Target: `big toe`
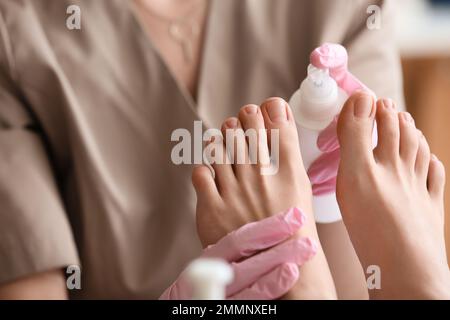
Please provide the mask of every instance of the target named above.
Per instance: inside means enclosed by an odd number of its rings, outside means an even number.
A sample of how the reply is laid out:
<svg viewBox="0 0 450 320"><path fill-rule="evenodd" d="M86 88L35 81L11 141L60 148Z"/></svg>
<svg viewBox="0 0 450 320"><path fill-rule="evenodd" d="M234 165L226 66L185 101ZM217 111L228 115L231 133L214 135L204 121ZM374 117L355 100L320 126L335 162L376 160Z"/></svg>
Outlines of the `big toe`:
<svg viewBox="0 0 450 320"><path fill-rule="evenodd" d="M360 164L369 163L374 160L372 150L372 135L374 123L375 109L374 99L370 94L359 92L350 97L345 104L340 114L338 122L338 135L340 146L341 156L341 163L343 167L354 168L355 165L359 166Z"/></svg>
<svg viewBox="0 0 450 320"><path fill-rule="evenodd" d="M267 135L272 161L280 161L280 167L286 167L283 163L289 163L298 166L302 164L298 139L298 134L294 118L291 110L287 102L280 98L270 98L261 105L261 110L263 115L265 126L267 130Z"/></svg>

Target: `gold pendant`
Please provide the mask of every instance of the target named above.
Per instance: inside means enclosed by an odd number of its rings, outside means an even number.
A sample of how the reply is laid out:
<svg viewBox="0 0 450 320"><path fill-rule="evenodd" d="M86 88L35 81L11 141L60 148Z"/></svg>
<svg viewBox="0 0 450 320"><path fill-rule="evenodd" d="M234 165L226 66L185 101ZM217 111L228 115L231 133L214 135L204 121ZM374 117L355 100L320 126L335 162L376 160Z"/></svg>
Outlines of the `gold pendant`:
<svg viewBox="0 0 450 320"><path fill-rule="evenodd" d="M175 21L170 23L169 28L169 33L172 39L180 46L183 53L184 59L187 64L191 63L194 57L193 38L197 37L200 31L199 25L195 23L191 23L184 21Z"/></svg>

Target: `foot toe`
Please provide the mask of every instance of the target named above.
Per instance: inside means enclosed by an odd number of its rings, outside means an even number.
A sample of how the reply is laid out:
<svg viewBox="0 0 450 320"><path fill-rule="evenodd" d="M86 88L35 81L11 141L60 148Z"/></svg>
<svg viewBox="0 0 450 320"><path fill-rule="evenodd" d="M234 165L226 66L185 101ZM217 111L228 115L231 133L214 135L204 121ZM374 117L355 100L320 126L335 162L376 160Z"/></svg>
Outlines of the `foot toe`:
<svg viewBox="0 0 450 320"><path fill-rule="evenodd" d="M239 113L239 119L245 132L246 137L249 150L249 158L251 164L268 165L270 162L269 150L265 125L263 116L260 108L256 105L250 104L242 107Z"/></svg>
<svg viewBox="0 0 450 320"><path fill-rule="evenodd" d="M295 163L297 166L302 163L299 146L297 129L292 112L287 102L280 98L270 98L261 105L261 110L263 115L265 126L267 130L267 138L272 161L277 160L284 162Z"/></svg>
<svg viewBox="0 0 450 320"><path fill-rule="evenodd" d="M192 182L196 192L198 198L206 198L215 197L219 196L218 190L215 182L213 174L211 171L211 169L204 165L194 167L192 174Z"/></svg>
<svg viewBox="0 0 450 320"><path fill-rule="evenodd" d="M408 112L402 112L398 114L399 119L400 137L400 156L406 165L414 172L414 169L416 157L419 146L419 139L413 118Z"/></svg>
<svg viewBox="0 0 450 320"><path fill-rule="evenodd" d="M425 137L422 133L421 131L417 130L417 133L419 137L419 146L416 158L415 165L415 170L417 175L421 181L426 182L431 156L430 148L427 141Z"/></svg>
<svg viewBox="0 0 450 320"><path fill-rule="evenodd" d="M215 181L218 189L221 194L224 191L229 187L231 187L236 180L235 174L234 174L230 159L228 158L227 151L225 147L223 137L219 136L213 136L210 141L206 144L204 152L204 158L212 168L214 171Z"/></svg>
<svg viewBox="0 0 450 320"><path fill-rule="evenodd" d="M429 166L427 184L430 195L435 200L442 201L444 195L445 177L445 170L444 166L440 160L434 155L432 155L431 160Z"/></svg>
<svg viewBox="0 0 450 320"><path fill-rule="evenodd" d="M368 163L373 161L372 144L372 135L374 123L375 109L374 101L371 95L362 92L358 92L350 97L345 104L340 114L338 122L338 134L342 164L350 168L359 163Z"/></svg>
<svg viewBox="0 0 450 320"><path fill-rule="evenodd" d="M377 101L377 107L376 116L378 132L378 144L374 151L377 161L387 163L392 163L399 160L400 131L399 126L399 120L395 105L390 99L382 99Z"/></svg>
<svg viewBox="0 0 450 320"><path fill-rule="evenodd" d="M224 138L228 158L236 172L237 166L242 165L248 164L248 148L246 140L244 131L241 123L238 118L232 117L223 122L221 130Z"/></svg>

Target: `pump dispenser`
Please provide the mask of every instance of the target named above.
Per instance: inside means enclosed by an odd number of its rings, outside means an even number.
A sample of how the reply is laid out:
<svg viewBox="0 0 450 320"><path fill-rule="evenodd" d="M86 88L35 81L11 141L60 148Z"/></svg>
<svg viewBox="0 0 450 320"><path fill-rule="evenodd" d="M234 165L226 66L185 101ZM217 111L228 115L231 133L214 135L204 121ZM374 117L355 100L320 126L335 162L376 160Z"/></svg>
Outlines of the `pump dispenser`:
<svg viewBox="0 0 450 320"><path fill-rule="evenodd" d="M322 131L332 122L334 117L340 112L343 104L347 98L347 94L339 88L335 80L329 76L329 69L319 69L310 64L308 67L308 76L302 83L299 90L291 97L290 104L293 108L296 120L301 127L316 131Z"/></svg>
<svg viewBox="0 0 450 320"><path fill-rule="evenodd" d="M220 259L212 258L202 258L193 261L187 268L187 278L193 290L193 294L192 298L195 300L225 300L226 287L233 279L233 271L231 266L226 262Z"/></svg>
<svg viewBox="0 0 450 320"><path fill-rule="evenodd" d="M328 126L339 113L348 96L345 91L338 87L337 83L329 74L328 69L320 69L309 64L307 77L301 84L300 89L295 92L289 102L292 109L297 124L300 144L304 165L307 170L315 160L322 154L321 150L317 147L317 140L320 132ZM315 214L316 222L323 223L331 223L341 219L341 214L336 199L335 193L313 197L313 205Z"/></svg>

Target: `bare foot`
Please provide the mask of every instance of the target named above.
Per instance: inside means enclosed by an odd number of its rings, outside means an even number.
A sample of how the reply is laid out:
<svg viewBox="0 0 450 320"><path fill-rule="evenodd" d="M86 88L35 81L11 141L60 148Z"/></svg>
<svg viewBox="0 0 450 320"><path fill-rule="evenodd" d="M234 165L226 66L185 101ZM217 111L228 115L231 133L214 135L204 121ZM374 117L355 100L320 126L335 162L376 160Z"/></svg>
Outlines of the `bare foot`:
<svg viewBox="0 0 450 320"><path fill-rule="evenodd" d="M340 116L338 132L341 149L341 164L339 170L337 184L337 196L346 226L359 257L365 269L371 265L379 266L381 271L381 290L374 289L369 291L371 298L386 299L419 299L450 298L450 275L446 257L443 221L443 196L445 173L442 163L435 157L430 155L429 147L423 135L416 128L413 120L409 114L396 112L394 104L389 100L380 100L376 104L370 96L359 92L348 100ZM372 151L372 132L375 116L377 121L378 131L378 146Z"/></svg>
<svg viewBox="0 0 450 320"><path fill-rule="evenodd" d="M197 194L197 218L198 232L204 246L214 243L228 233L247 223L260 220L291 207L299 207L307 217L306 226L300 231L300 236L308 236L319 242L312 212L312 193L309 179L302 164L295 121L288 105L283 99L273 98L266 101L262 106L248 105L242 108L238 118L229 118L222 127L223 135L226 136L226 129L231 130L236 147L234 152L244 154L246 159L252 159L249 155L249 140L241 133L250 129L260 130L258 149L258 163L252 164L247 161L243 164L214 164L215 180L206 166L197 167L193 173L193 181ZM302 267L300 280L288 298L295 299L314 299L327 298L332 299L336 297L334 284L322 249L319 245L317 255ZM261 169L266 167L271 145L275 142L274 134L277 130L279 134L279 171L274 175L261 175Z"/></svg>

